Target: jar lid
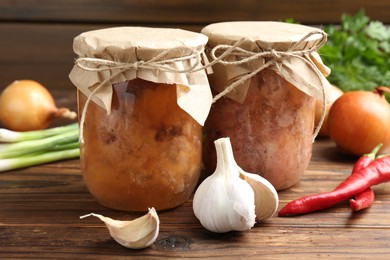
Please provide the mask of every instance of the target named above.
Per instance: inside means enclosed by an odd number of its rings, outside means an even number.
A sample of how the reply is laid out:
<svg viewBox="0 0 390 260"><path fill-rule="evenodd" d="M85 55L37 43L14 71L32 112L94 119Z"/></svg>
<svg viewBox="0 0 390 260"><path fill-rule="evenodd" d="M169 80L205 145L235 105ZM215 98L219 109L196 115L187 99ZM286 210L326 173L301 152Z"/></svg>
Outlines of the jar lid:
<svg viewBox="0 0 390 260"><path fill-rule="evenodd" d="M215 50L224 50L220 56L212 56L213 59L223 59L223 65L217 63L213 68L214 73L210 77L213 89L218 93L217 98L224 96L242 103L245 99L250 84L250 78L263 69L271 69L303 92L320 100L326 100L329 84L325 77L330 73L330 69L323 64L316 50L326 42L326 35L323 31L317 28L302 25L268 21L240 21L238 22L226 22L211 24L203 28L201 32L209 37L208 45L211 54L218 54Z"/></svg>
<svg viewBox="0 0 390 260"><path fill-rule="evenodd" d="M157 83L170 84L177 84L177 102L180 107L194 118L201 126L207 118L212 101L212 97L206 73L203 68L204 48L209 38L202 34L179 29L139 27L115 27L85 32L75 38L73 44L74 52L79 56L69 76L73 84L90 99L110 113L113 92L112 85L116 83L128 81L137 78Z"/></svg>
<svg viewBox="0 0 390 260"><path fill-rule="evenodd" d="M208 37L202 34L180 29L164 28L136 27L116 27L89 31L81 34L75 38L73 44L74 52L80 56L102 58L102 57L119 60L126 62L133 60L148 60L159 54L163 51L170 50L165 58L171 58L180 57L191 54L191 48L202 50L204 46L208 41Z"/></svg>
<svg viewBox="0 0 390 260"><path fill-rule="evenodd" d="M251 51L260 50L267 50L272 49L280 51L285 51L298 42L309 33L316 32L322 32L321 30L313 27L296 24L292 24L288 23L267 21L263 22L249 21L242 21L238 22L225 22L212 24L203 28L201 32L209 37L209 42L208 44L212 46L220 44L231 44L239 40L244 39L244 42L239 46ZM316 44L322 39L323 35L321 33L317 34L313 34L303 41L301 45L295 46L294 50L310 48Z"/></svg>

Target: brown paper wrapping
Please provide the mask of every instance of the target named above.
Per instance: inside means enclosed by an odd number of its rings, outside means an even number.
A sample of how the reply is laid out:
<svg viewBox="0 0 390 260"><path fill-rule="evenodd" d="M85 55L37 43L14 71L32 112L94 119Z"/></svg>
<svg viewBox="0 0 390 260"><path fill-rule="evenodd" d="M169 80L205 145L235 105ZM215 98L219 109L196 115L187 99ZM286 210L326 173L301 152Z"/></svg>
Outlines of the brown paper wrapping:
<svg viewBox="0 0 390 260"><path fill-rule="evenodd" d="M295 46L294 51L308 49L317 45L322 38L322 34L313 35L301 42L301 39L309 33L320 30L316 28L301 25L276 22L226 22L207 25L201 32L209 37L209 41L207 46L211 49L219 45L233 45L241 40L239 47L255 53L274 50L284 52L293 51L289 48L300 42L299 46ZM311 53L302 56L308 63L294 56L284 58L268 67L273 70L289 82L307 94L320 100L324 99L324 90L327 96L330 84L325 77L329 75L330 69L323 64L320 57L315 51ZM266 58L260 58L245 63L228 65L216 64L213 68L214 72L210 79L212 88L220 92L233 82L253 71L268 62ZM242 103L245 99L250 80L247 80L232 91L226 94L227 97ZM238 56L231 55L229 58L231 62L239 60ZM313 73L313 68L317 70L321 73Z"/></svg>
<svg viewBox="0 0 390 260"><path fill-rule="evenodd" d="M74 39L73 48L75 53L81 58L97 58L102 64L92 66L91 70L85 70L76 64L69 75L70 79L77 88L94 102L110 113L112 96L112 84L138 78L157 83L172 84L177 84L177 102L180 107L194 118L199 124L203 125L212 103L212 98L207 76L205 70L190 71L193 66L199 61L199 57L187 57L195 52L202 54L208 39L205 35L178 29L169 29L138 27L116 27L82 33ZM107 66L103 64L105 60L126 64L135 64L127 69ZM140 62L151 62L148 66L133 67ZM159 66L166 66L170 71L159 70ZM153 61L160 53L164 53L163 57ZM91 96L91 92L98 87L98 91ZM199 68L204 66L200 63L195 67ZM181 71L190 70L185 73L175 72Z"/></svg>

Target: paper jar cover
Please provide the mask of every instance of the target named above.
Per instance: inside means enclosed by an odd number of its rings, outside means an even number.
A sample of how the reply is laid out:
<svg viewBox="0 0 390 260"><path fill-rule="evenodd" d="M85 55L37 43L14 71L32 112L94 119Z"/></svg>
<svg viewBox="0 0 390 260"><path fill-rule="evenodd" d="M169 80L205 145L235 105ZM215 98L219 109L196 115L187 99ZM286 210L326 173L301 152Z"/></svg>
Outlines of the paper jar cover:
<svg viewBox="0 0 390 260"><path fill-rule="evenodd" d="M191 68L199 68L203 66L201 60L208 37L202 34L178 29L174 29L139 27L117 27L84 32L74 39L73 48L78 58L69 76L73 84L83 93L89 97L94 89L99 87L90 99L110 113L112 96L112 84L123 82L137 78L157 83L170 84L178 84L177 91L177 102L180 107L189 114L199 123L203 125L211 106L212 96L205 70L192 71ZM86 70L77 64L81 59L81 63L91 69ZM85 58L93 58L98 62L90 62ZM186 87L179 86L184 84Z"/></svg>
<svg viewBox="0 0 390 260"><path fill-rule="evenodd" d="M208 48L211 49L219 45L227 45L231 46L241 40L240 48L256 53L274 50L284 52L291 51L292 46L294 51L309 49L316 46L323 38L324 34L320 29L302 25L277 22L255 22L248 21L244 22L227 22L211 24L202 29L202 33L209 37ZM302 55L301 59L297 58L292 55L282 59L268 68L273 70L285 79L305 93L322 101L324 90L326 94L331 86L325 77L329 75L330 69L323 64L320 57L315 51L308 54ZM259 58L246 63L226 65L217 64L213 67L214 72L212 76L212 88L219 92L232 82L262 66L268 60L265 58ZM244 102L249 83L249 79L234 90L226 95L226 96L240 102ZM228 57L232 63L240 58L232 55ZM302 41L300 40L311 32L318 32L318 34L314 34ZM320 73L314 73L313 68Z"/></svg>

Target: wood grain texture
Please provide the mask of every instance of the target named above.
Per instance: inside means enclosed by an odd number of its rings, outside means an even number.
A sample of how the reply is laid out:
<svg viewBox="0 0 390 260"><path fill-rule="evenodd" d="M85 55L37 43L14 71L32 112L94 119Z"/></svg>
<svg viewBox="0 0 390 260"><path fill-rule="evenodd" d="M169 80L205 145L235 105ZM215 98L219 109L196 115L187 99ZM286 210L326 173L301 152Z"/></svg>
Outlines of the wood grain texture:
<svg viewBox="0 0 390 260"><path fill-rule="evenodd" d="M128 250L112 240L104 224L95 218L79 219L79 216L92 212L123 220L134 219L142 213L130 213L111 210L98 204L88 192L83 182L78 160L70 160L8 172L0 173L0 259L125 259L138 257L142 259L191 258L218 259L309 259L318 258L341 259L387 259L390 254L390 184L382 184L374 187L376 198L371 208L360 212L352 213L347 202L340 203L331 208L317 213L285 218L275 216L246 232L233 232L225 234L213 234L202 228L192 211L192 199L176 209L159 212L161 222L159 238L151 247L143 250ZM306 24L320 25L339 22L341 12L353 13L363 7L371 18L390 24L390 2L386 0L367 1L359 0L331 0L327 1L287 0L274 1L268 0L216 1L192 0L185 1L173 0L110 0L52 0L48 1L30 0L1 0L0 5L0 90L16 79L28 78L37 80L49 88L56 100L57 105L76 109L76 91L68 78L75 56L72 49L73 38L81 32L100 28L127 25L175 27L199 32L204 25L214 22L238 20L276 20L291 18ZM329 139L318 139L315 143L311 162L300 182L290 189L280 192L280 208L291 200L301 196L331 189L350 174L355 158L341 154ZM58 120L55 124L65 123Z"/></svg>
<svg viewBox="0 0 390 260"><path fill-rule="evenodd" d="M209 232L202 227L192 212L192 199L175 209L158 212L161 221L159 237L151 247L143 250L128 250L112 240L104 224L95 218L79 219L79 216L92 212L123 220L133 219L145 213L130 213L110 210L97 203L88 192L81 177L78 160L69 160L0 174L0 258L74 259L80 257L84 259L120 259L124 257L136 257L152 259L179 258L195 258L214 259L218 258L251 259L284 259L292 257L299 259L311 259L315 257L337 259L385 259L390 253L390 218L390 184L382 184L375 187L376 199L371 208L360 212L352 213L347 202L340 203L329 209L316 213L293 217L281 218L274 216L246 232L232 232L224 234L216 234ZM353 163L353 158L338 155L333 143L327 139L321 139L314 144L313 161L299 183L290 189L280 192L280 208L289 201L303 195L331 189L350 174ZM339 160L335 161L328 158L330 150Z"/></svg>

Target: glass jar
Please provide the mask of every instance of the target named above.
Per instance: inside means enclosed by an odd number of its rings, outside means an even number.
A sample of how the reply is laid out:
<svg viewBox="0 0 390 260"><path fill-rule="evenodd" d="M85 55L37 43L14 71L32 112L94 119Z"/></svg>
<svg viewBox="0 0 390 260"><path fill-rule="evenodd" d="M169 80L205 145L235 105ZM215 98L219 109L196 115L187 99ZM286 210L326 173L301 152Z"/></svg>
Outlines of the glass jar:
<svg viewBox="0 0 390 260"><path fill-rule="evenodd" d="M145 211L151 207L160 210L172 208L184 203L191 195L198 181L201 170L202 136L202 127L211 105L211 93L205 71L190 72L176 72L176 68L183 70L190 68L195 61L188 51L198 48L201 53L208 38L203 35L190 32L166 29L138 28L128 27L88 33L75 40L77 44L74 51L81 56L86 53L94 58L94 64L88 64L89 60L83 59L81 64L76 65L70 76L73 82L78 88L78 107L81 138L81 169L84 181L89 191L99 203L109 208L128 211ZM110 57L121 57L120 67L129 66L118 73L118 67L101 70L107 63L112 64L118 62ZM176 48L182 48L183 44L188 44L189 48L172 54ZM160 62L164 64L164 70L159 70ZM162 52L161 58L166 60L154 59ZM178 60L174 60L178 54L183 55ZM164 71L169 67L169 72Z"/></svg>
<svg viewBox="0 0 390 260"><path fill-rule="evenodd" d="M86 185L98 202L110 208L125 210L145 210L146 205L152 205L157 209L167 209L181 204L187 200L193 191L198 180L201 168L201 151L202 127L189 115L176 104L176 85L154 83L138 79L134 79L126 83L115 84L111 114L107 115L106 111L94 103L89 104L84 127L84 142L81 146L81 168ZM79 115L83 110L86 98L83 94L79 92Z"/></svg>
<svg viewBox="0 0 390 260"><path fill-rule="evenodd" d="M245 171L259 174L272 183L277 190L282 190L290 187L297 182L308 166L311 156L315 109L315 96L306 89L301 87L299 81L293 81L294 76L291 72L295 74L316 74L308 70L300 71L300 66L290 66L280 59L279 64L266 67L225 96L217 100L213 105L205 125L206 137L204 143L203 161L207 173L212 173L215 168L216 156L213 142L217 139L223 137L230 137L236 161ZM274 50L288 52L292 44L314 29L297 25L286 25L282 23L264 22L228 22L207 26L201 31L209 37L209 47L213 48L221 44L234 44L237 40L244 39L241 47L256 54L266 51ZM227 66L217 65L213 73L210 77L210 83L214 96L225 89L227 85L268 62L273 58L268 56L259 58L242 65L234 63L242 57L228 57L232 64ZM301 44L297 49L300 50L314 46L319 39L318 35ZM311 60L307 60L316 68L317 64ZM286 71L281 70L287 67Z"/></svg>

